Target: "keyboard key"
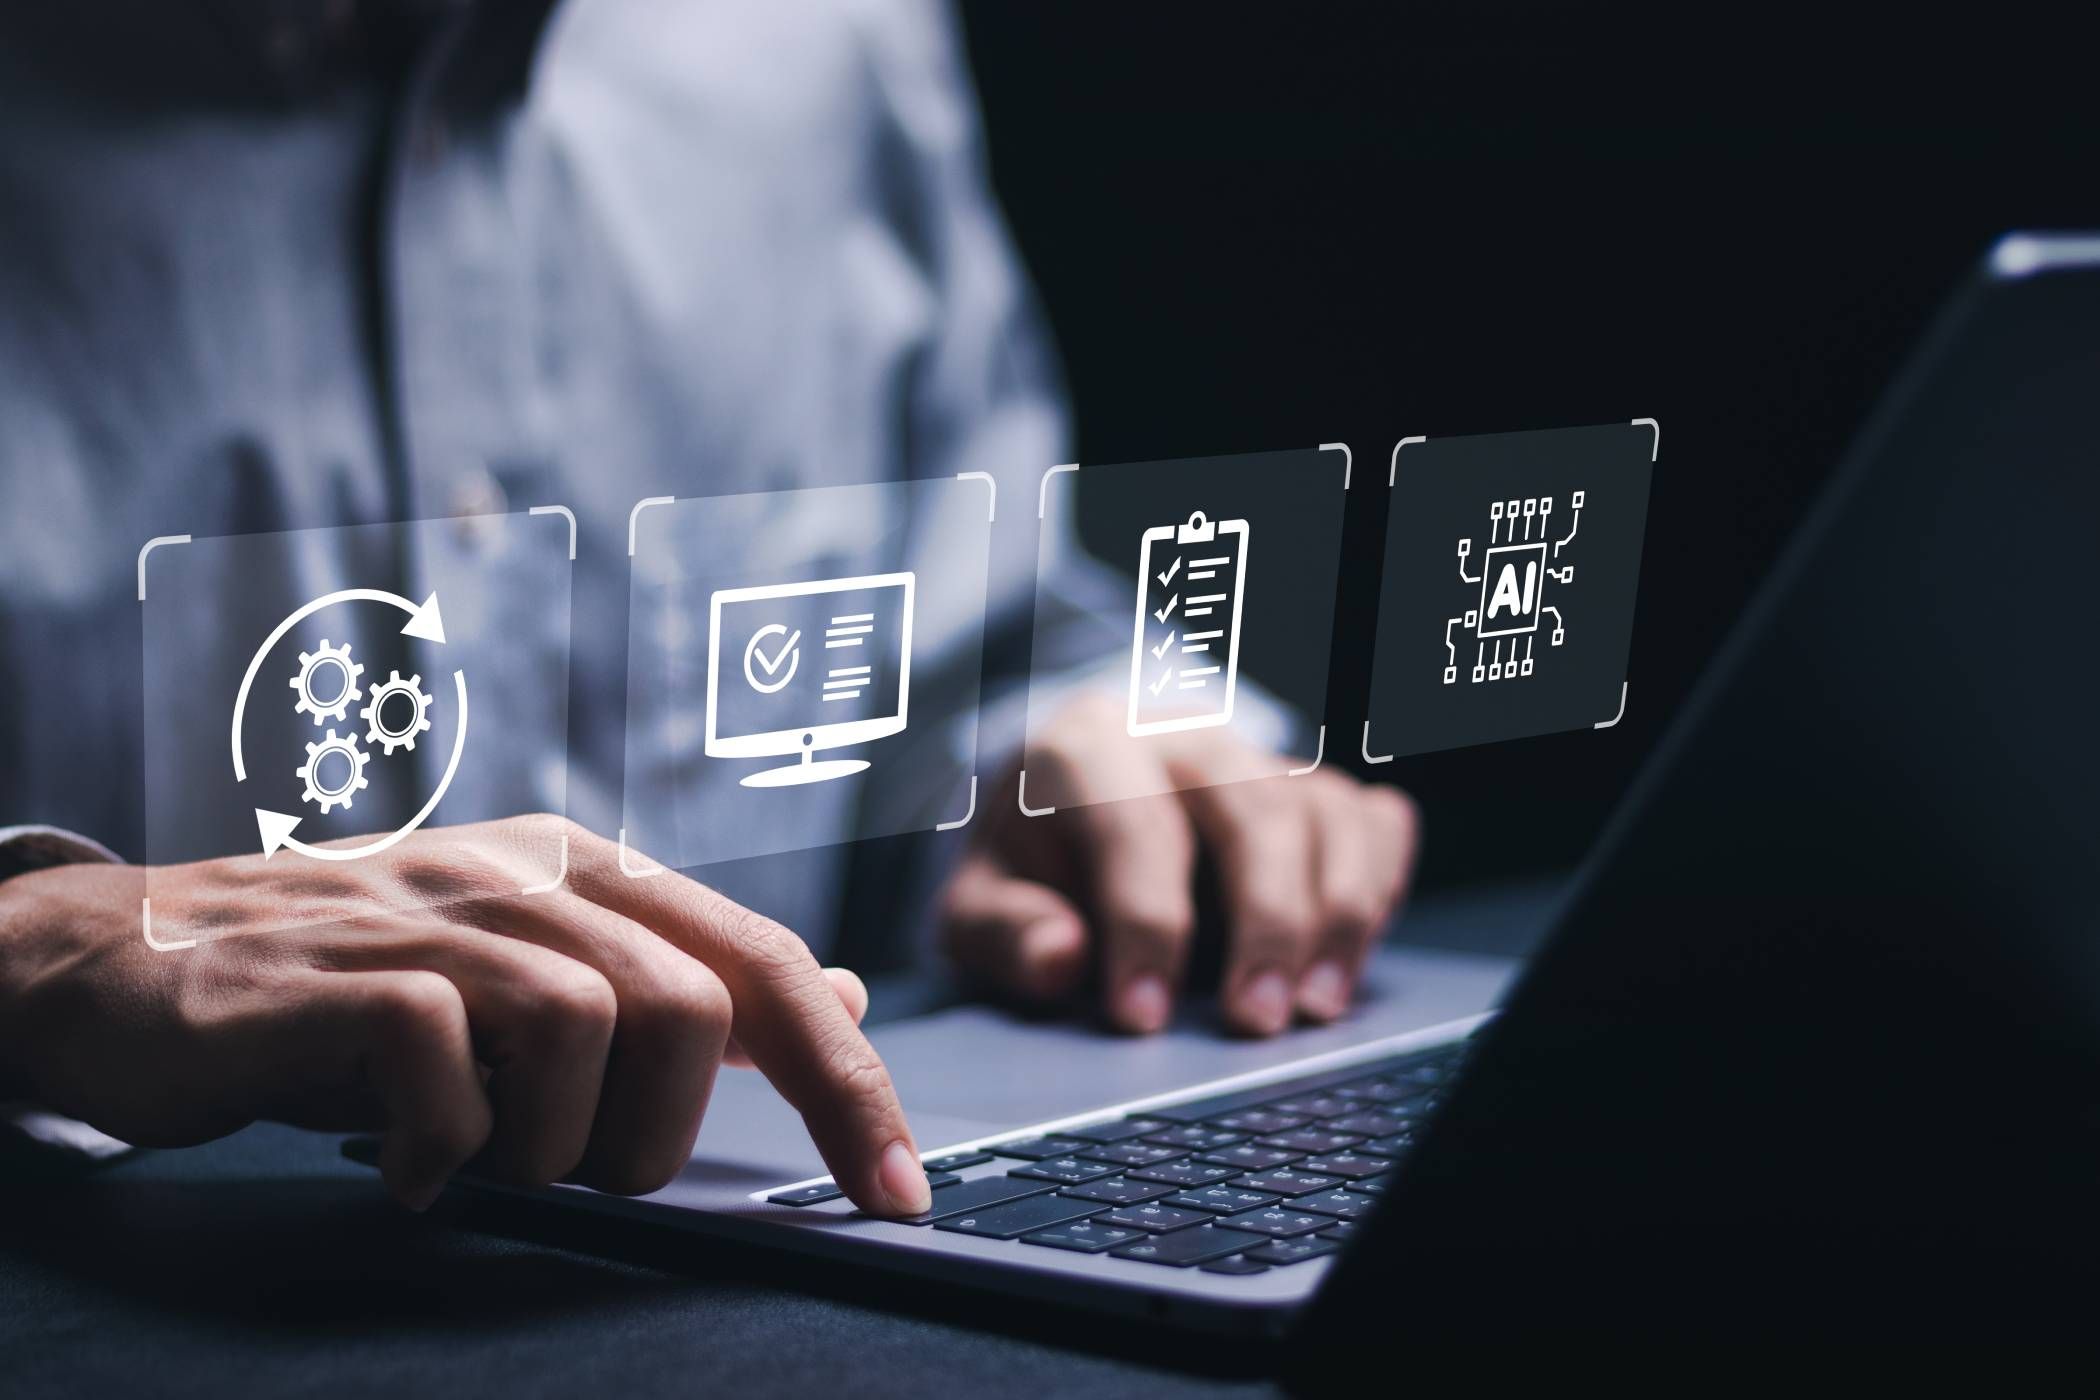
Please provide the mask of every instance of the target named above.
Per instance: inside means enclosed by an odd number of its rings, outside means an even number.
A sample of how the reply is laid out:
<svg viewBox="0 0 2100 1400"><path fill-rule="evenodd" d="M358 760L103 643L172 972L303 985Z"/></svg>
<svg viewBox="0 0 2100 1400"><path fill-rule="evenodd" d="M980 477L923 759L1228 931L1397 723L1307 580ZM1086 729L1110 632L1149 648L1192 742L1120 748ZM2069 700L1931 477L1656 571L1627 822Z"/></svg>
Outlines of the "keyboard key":
<svg viewBox="0 0 2100 1400"><path fill-rule="evenodd" d="M1188 1191L1165 1198L1165 1205L1200 1210L1220 1214L1229 1214L1276 1203L1280 1198L1273 1194L1250 1190L1235 1186L1219 1186Z"/></svg>
<svg viewBox="0 0 2100 1400"><path fill-rule="evenodd" d="M1315 1233L1332 1223L1328 1217L1295 1210L1287 1206L1276 1206L1225 1217L1218 1223L1227 1227L1246 1230L1276 1238L1288 1238Z"/></svg>
<svg viewBox="0 0 2100 1400"><path fill-rule="evenodd" d="M1329 1131L1323 1128L1308 1128L1260 1138L1261 1146L1301 1153L1326 1153L1344 1150L1362 1141L1357 1136Z"/></svg>
<svg viewBox="0 0 2100 1400"><path fill-rule="evenodd" d="M993 1154L982 1151L966 1151L947 1154L943 1156L923 1159L922 1166L929 1172L951 1173L972 1166L993 1160Z"/></svg>
<svg viewBox="0 0 2100 1400"><path fill-rule="evenodd" d="M1349 1114L1361 1107L1355 1101L1329 1092L1321 1092L1287 1099L1267 1106L1276 1111L1319 1119Z"/></svg>
<svg viewBox="0 0 2100 1400"><path fill-rule="evenodd" d="M1404 1156L1413 1148L1415 1140L1412 1133L1401 1133L1390 1136L1372 1139L1358 1145L1357 1151L1377 1156L1396 1159Z"/></svg>
<svg viewBox="0 0 2100 1400"><path fill-rule="evenodd" d="M1087 1159L1106 1162L1124 1166L1140 1167L1173 1160L1187 1154L1185 1149L1168 1147L1142 1142L1128 1142L1112 1145L1088 1147L1080 1155Z"/></svg>
<svg viewBox="0 0 2100 1400"><path fill-rule="evenodd" d="M1263 1237L1252 1233L1207 1225L1191 1229L1148 1237L1143 1241L1123 1246L1112 1251L1112 1256L1174 1267L1187 1267L1241 1252L1263 1242Z"/></svg>
<svg viewBox="0 0 2100 1400"><path fill-rule="evenodd" d="M1024 1243L1088 1253L1097 1253L1141 1237L1141 1231L1108 1225L1086 1220L1079 1220L1023 1236Z"/></svg>
<svg viewBox="0 0 2100 1400"><path fill-rule="evenodd" d="M1130 1175L1148 1181L1165 1182L1180 1186L1200 1186L1216 1184L1239 1174L1240 1168L1193 1161L1178 1161L1131 1171Z"/></svg>
<svg viewBox="0 0 2100 1400"><path fill-rule="evenodd" d="M1294 1169L1301 1172L1314 1173L1353 1179L1377 1175L1392 1170L1391 1159L1345 1152L1307 1159L1297 1164Z"/></svg>
<svg viewBox="0 0 2100 1400"><path fill-rule="evenodd" d="M1376 1198L1340 1189L1294 1198L1291 1202L1292 1208L1330 1216L1346 1221L1353 1221L1368 1215L1377 1204Z"/></svg>
<svg viewBox="0 0 2100 1400"><path fill-rule="evenodd" d="M1142 1137L1170 1126L1161 1120L1149 1118L1125 1118L1060 1131L1059 1136L1101 1144L1112 1144Z"/></svg>
<svg viewBox="0 0 2100 1400"><path fill-rule="evenodd" d="M1020 1139L991 1145L988 1150L1000 1156L1034 1160L1068 1155L1084 1149L1091 1144L1081 1140L1057 1136Z"/></svg>
<svg viewBox="0 0 2100 1400"><path fill-rule="evenodd" d="M1247 1275L1265 1272L1272 1266L1251 1259L1244 1254L1210 1261L1200 1266L1204 1272L1229 1275Z"/></svg>
<svg viewBox="0 0 2100 1400"><path fill-rule="evenodd" d="M1176 1189L1173 1185L1136 1180L1123 1176L1114 1176L1087 1183L1066 1187L1062 1193L1069 1197L1091 1200L1112 1205L1134 1204L1157 1199L1171 1193Z"/></svg>
<svg viewBox="0 0 2100 1400"><path fill-rule="evenodd" d="M1204 1163L1232 1167L1242 1171L1264 1170L1298 1160L1306 1154L1251 1143L1244 1144L1201 1155L1198 1160Z"/></svg>
<svg viewBox="0 0 2100 1400"><path fill-rule="evenodd" d="M1319 1232L1319 1237L1345 1243L1360 1227L1356 1223L1338 1220Z"/></svg>
<svg viewBox="0 0 2100 1400"><path fill-rule="evenodd" d="M1252 1260L1273 1265L1285 1265L1311 1259L1336 1252L1342 1246L1336 1241L1316 1236L1310 1238L1275 1240L1249 1251L1246 1257Z"/></svg>
<svg viewBox="0 0 2100 1400"><path fill-rule="evenodd" d="M948 1186L934 1193L931 1209L925 1214L905 1219L901 1223L921 1225L944 1219L952 1215L988 1208L1009 1201L1049 1193L1054 1189L1049 1183L1023 1180L1008 1176L989 1176Z"/></svg>
<svg viewBox="0 0 2100 1400"><path fill-rule="evenodd" d="M801 1207L841 1198L845 1194L842 1189L830 1181L774 1193L766 1198L769 1203Z"/></svg>
<svg viewBox="0 0 2100 1400"><path fill-rule="evenodd" d="M1245 1141L1247 1134L1199 1125L1184 1125L1151 1134L1144 1140L1157 1144L1199 1151L1215 1150Z"/></svg>
<svg viewBox="0 0 2100 1400"><path fill-rule="evenodd" d="M1088 1181L1115 1174L1117 1169L1111 1165L1071 1156L1061 1156L1037 1161L1023 1167L1016 1168L1008 1175L1072 1184Z"/></svg>
<svg viewBox="0 0 2100 1400"><path fill-rule="evenodd" d="M1302 1172L1286 1167L1263 1173L1246 1174L1236 1179L1233 1184L1243 1189L1286 1197L1293 1197L1333 1188L1341 1184L1340 1178Z"/></svg>
<svg viewBox="0 0 2100 1400"><path fill-rule="evenodd" d="M1410 1119L1381 1111L1361 1111L1341 1117L1328 1119L1323 1125L1329 1131L1355 1134L1367 1137L1381 1137L1400 1132L1409 1125Z"/></svg>
<svg viewBox="0 0 2100 1400"><path fill-rule="evenodd" d="M1100 1210L1096 1203L1069 1199L1056 1195L1045 1195L1011 1202L981 1210L954 1215L935 1223L935 1230L1009 1240L1085 1217Z"/></svg>
<svg viewBox="0 0 2100 1400"><path fill-rule="evenodd" d="M1391 1181L1391 1174L1382 1176L1365 1178L1350 1183L1350 1189L1374 1195L1383 1195L1389 1188Z"/></svg>
<svg viewBox="0 0 2100 1400"><path fill-rule="evenodd" d="M1213 1217L1209 1211L1180 1208L1157 1202L1149 1204L1121 1207L1096 1216L1101 1222L1153 1233L1164 1233L1207 1221Z"/></svg>
<svg viewBox="0 0 2100 1400"><path fill-rule="evenodd" d="M1425 1094L1431 1086L1415 1083L1399 1083L1381 1078L1342 1087L1336 1091L1339 1095L1361 1101L1382 1104L1395 1103Z"/></svg>
<svg viewBox="0 0 2100 1400"><path fill-rule="evenodd" d="M1301 1127L1312 1120L1304 1116L1281 1113L1266 1108L1252 1108L1206 1120L1211 1126L1260 1134L1280 1133Z"/></svg>

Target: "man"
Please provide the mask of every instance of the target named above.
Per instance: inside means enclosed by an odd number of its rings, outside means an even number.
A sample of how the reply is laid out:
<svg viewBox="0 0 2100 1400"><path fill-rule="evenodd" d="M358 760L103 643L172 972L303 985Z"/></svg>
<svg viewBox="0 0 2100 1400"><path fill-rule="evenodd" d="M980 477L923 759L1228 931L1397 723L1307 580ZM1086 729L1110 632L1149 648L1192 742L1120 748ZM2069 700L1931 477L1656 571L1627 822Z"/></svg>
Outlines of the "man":
<svg viewBox="0 0 2100 1400"><path fill-rule="evenodd" d="M103 1L10 16L0 63L10 118L0 138L0 685L7 696L0 893L0 1097L34 1101L138 1144L194 1143L264 1116L326 1128L383 1127L388 1186L418 1209L468 1160L511 1179L650 1191L686 1161L718 1063L755 1062L802 1112L830 1169L866 1209L910 1214L927 1200L914 1142L885 1070L857 1028L864 988L815 959L837 914L840 849L711 867L707 881L623 879L613 841L623 764L676 758L624 730L625 530L637 499L989 472L1021 500L1063 437L1047 351L985 189L966 84L945 18L923 6L349 3L138 5ZM163 954L139 932L147 829L169 816L139 810L141 667L133 568L147 538L285 532L270 568L314 596L401 563L353 557L340 527L503 513L551 501L577 516L566 812L424 831L392 853L328 871L234 855L151 871L155 917L254 934ZM1023 824L995 802L942 898L948 946L982 980L1022 996L1059 997L1095 974L1112 1024L1139 1033L1166 1023L1192 935L1196 851L1214 854L1230 926L1224 1014L1247 1034L1343 1013L1362 957L1398 899L1414 832L1403 798L1336 778L1215 786L1251 764L1235 739L1194 735L1162 754L1182 792ZM994 540L988 630L1026 626L1034 549L1010 532ZM1082 699L1056 725L1053 749L1080 780L1114 718ZM242 645L200 604L151 639L208 664ZM549 836L569 840L568 879L546 899L517 898Z"/></svg>

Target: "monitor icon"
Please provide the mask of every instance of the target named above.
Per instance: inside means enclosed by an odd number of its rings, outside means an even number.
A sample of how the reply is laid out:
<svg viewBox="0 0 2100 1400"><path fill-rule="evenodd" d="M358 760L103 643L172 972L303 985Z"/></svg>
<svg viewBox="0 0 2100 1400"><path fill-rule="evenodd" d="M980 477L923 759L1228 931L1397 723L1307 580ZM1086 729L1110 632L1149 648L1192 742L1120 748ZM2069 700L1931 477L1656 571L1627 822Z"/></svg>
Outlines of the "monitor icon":
<svg viewBox="0 0 2100 1400"><path fill-rule="evenodd" d="M895 573L718 590L711 594L705 753L713 758L755 758L800 754L799 762L749 773L739 781L749 787L791 786L847 776L870 768L868 759L815 759L818 751L862 744L903 732L907 727L915 574Z"/></svg>

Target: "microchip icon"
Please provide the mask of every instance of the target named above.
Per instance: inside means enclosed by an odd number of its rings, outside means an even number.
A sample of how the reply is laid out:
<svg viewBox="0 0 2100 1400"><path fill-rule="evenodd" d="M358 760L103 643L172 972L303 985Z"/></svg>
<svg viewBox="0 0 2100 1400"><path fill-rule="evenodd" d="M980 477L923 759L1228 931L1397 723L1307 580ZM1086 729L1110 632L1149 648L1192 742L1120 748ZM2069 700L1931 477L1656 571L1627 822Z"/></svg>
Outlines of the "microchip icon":
<svg viewBox="0 0 2100 1400"><path fill-rule="evenodd" d="M1486 638L1533 632L1539 627L1544 588L1547 545L1543 542L1490 548L1485 555L1481 579L1482 588L1476 636Z"/></svg>

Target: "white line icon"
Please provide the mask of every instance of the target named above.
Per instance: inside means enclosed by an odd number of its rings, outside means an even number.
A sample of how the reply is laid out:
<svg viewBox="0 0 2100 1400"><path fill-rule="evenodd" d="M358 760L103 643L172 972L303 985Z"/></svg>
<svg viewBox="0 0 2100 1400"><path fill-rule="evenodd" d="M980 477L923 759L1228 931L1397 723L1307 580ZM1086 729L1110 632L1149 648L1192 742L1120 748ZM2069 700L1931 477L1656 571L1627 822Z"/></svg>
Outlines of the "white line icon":
<svg viewBox="0 0 2100 1400"><path fill-rule="evenodd" d="M711 596L705 752L716 759L800 755L800 762L747 774L739 783L754 788L785 787L840 778L869 769L866 758L816 760L817 751L863 744L902 732L907 728L915 574L895 573L717 590ZM740 648L743 686L721 684L724 646ZM800 667L803 638L821 633L822 664Z"/></svg>
<svg viewBox="0 0 2100 1400"><path fill-rule="evenodd" d="M397 594L381 590L354 588L336 591L306 603L281 621L252 655L234 699L229 750L237 783L248 779L241 735L248 698L260 667L273 648L296 624L324 607L360 600L390 605L409 615L400 634L442 645L446 640L438 599L433 592L420 606ZM294 836L301 815L255 808L259 836L265 860L283 847L315 859L346 862L389 849L430 818L456 774L466 738L468 710L464 671L454 670L457 718L452 751L439 783L421 809L401 827L360 847L316 847ZM311 714L317 725L328 714L340 718L361 692L354 685L363 668L351 661L348 644L331 649L324 639L317 651L302 654L299 674L291 678L296 710ZM365 787L363 754L356 731L339 737L332 728L322 742L308 746L307 764L297 771L305 785L303 800L317 803L324 815L334 806L351 808L355 791ZM417 699L414 724L408 731L384 731L394 742L413 748L413 734L427 727L428 696ZM348 766L348 782L332 782L321 769L321 759L332 755ZM312 694L317 670L331 672L326 697ZM396 671L384 689L405 688ZM379 713L368 705L365 718Z"/></svg>
<svg viewBox="0 0 2100 1400"><path fill-rule="evenodd" d="M1182 524L1153 527L1144 531L1138 568L1126 730L1132 738L1223 725L1231 721L1235 697L1250 525L1245 519L1213 521L1198 509Z"/></svg>
<svg viewBox="0 0 2100 1400"><path fill-rule="evenodd" d="M1573 564L1555 565L1562 549L1576 537L1586 493L1577 489L1570 498L1571 519L1567 534L1555 541L1549 533L1555 498L1546 495L1489 503L1490 539L1477 576L1467 572L1474 540L1461 537L1456 548L1460 582L1480 588L1476 606L1446 620L1442 644L1447 656L1441 679L1447 685L1457 682L1459 670L1454 630L1463 627L1475 636L1476 653L1469 680L1474 683L1510 680L1534 675L1536 636L1544 616L1550 613L1555 621L1548 639L1551 648L1563 645L1566 635L1561 609L1543 601L1547 584L1570 585L1575 577Z"/></svg>

